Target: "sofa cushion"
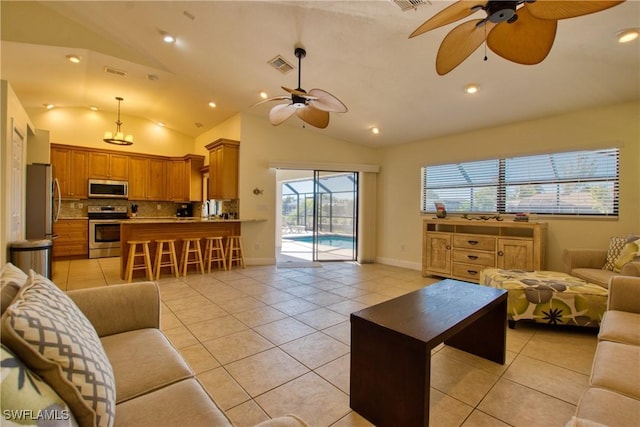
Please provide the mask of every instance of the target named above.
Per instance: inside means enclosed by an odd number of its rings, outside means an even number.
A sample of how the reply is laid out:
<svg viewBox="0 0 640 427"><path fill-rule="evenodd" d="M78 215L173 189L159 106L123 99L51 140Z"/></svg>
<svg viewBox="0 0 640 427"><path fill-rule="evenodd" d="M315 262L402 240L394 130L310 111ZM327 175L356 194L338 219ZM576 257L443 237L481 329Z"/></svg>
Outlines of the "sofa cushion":
<svg viewBox="0 0 640 427"><path fill-rule="evenodd" d="M640 426L640 401L611 391L596 387L590 387L582 396L576 412L576 418L602 424L609 426ZM577 426L590 425L577 423Z"/></svg>
<svg viewBox="0 0 640 427"><path fill-rule="evenodd" d="M616 274L612 271L592 268L575 268L569 273L573 276L591 283L599 285L605 288L608 288L608 283L610 278Z"/></svg>
<svg viewBox="0 0 640 427"><path fill-rule="evenodd" d="M598 336L599 340L603 340L629 344L636 345L640 345L640 314L622 311L613 310L609 310L605 312Z"/></svg>
<svg viewBox="0 0 640 427"><path fill-rule="evenodd" d="M615 263L619 256L624 246L627 242L627 238L623 237L611 237L610 240L609 245L606 256L606 260L604 265L601 269L612 271L614 270Z"/></svg>
<svg viewBox="0 0 640 427"><path fill-rule="evenodd" d="M113 426L115 406L115 387L112 369L100 341L88 320L69 298L48 279L31 271L27 282L20 290L14 301L3 314L1 324L2 342L8 347L28 366L46 381L69 405L80 425Z"/></svg>
<svg viewBox="0 0 640 427"><path fill-rule="evenodd" d="M118 404L117 409L116 427L121 426L151 427L164 426L232 426L232 424L215 404L197 381L193 377L167 386L154 391Z"/></svg>
<svg viewBox="0 0 640 427"><path fill-rule="evenodd" d="M77 422L68 406L54 390L27 367L5 346L0 345L0 363L2 370L1 384L2 406L2 415L4 419L23 426L36 425L44 420L55 420L56 427L77 426Z"/></svg>
<svg viewBox="0 0 640 427"><path fill-rule="evenodd" d="M138 396L148 393L165 386L193 376L193 372L180 355L160 330L148 328L102 337L102 344L109 359L114 373L116 388L117 404Z"/></svg>
<svg viewBox="0 0 640 427"><path fill-rule="evenodd" d="M606 341L600 341L597 346L592 369L590 381L592 385L610 390L625 395L634 399L640 399L640 367L640 347L632 345Z"/></svg>
<svg viewBox="0 0 640 427"><path fill-rule="evenodd" d="M615 262L613 271L619 273L625 264L635 260L638 260L640 256L640 237L636 236L630 236L627 241Z"/></svg>

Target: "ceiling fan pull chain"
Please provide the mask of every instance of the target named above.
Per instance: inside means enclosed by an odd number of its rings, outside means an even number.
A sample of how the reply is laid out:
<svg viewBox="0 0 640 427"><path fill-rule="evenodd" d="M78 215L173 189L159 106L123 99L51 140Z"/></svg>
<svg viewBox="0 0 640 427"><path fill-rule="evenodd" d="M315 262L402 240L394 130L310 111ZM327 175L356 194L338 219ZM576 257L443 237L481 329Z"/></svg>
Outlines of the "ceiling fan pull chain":
<svg viewBox="0 0 640 427"><path fill-rule="evenodd" d="M484 61L486 61L488 60L487 53L487 27L485 24L484 29L485 34L484 41L484 53L485 51L484 57Z"/></svg>

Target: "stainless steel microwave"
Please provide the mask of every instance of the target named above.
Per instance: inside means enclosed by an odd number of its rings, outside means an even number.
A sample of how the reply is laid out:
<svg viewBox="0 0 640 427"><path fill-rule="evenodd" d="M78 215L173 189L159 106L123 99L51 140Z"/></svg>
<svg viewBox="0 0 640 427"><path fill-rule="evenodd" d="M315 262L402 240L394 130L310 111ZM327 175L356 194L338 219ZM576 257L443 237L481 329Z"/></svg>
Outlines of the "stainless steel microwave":
<svg viewBox="0 0 640 427"><path fill-rule="evenodd" d="M128 199L128 181L105 180L89 179L88 182L88 198L111 198Z"/></svg>

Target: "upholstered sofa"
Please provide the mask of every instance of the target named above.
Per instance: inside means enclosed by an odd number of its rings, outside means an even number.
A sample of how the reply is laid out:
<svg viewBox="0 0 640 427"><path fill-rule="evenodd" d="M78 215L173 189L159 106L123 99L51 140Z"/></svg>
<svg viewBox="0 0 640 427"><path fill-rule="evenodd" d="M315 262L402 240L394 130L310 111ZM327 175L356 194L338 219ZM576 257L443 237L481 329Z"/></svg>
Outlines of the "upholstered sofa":
<svg viewBox="0 0 640 427"><path fill-rule="evenodd" d="M575 416L567 426L607 426L636 427L640 425L640 277L615 276L610 279L608 305L599 331L597 348L593 362L589 388L584 393L578 405Z"/></svg>
<svg viewBox="0 0 640 427"><path fill-rule="evenodd" d="M607 250L593 249L565 249L563 252L563 258L564 272L573 276L584 280L588 282L602 286L606 288L611 277L619 275L628 276L640 276L640 262L636 261L629 262L623 265L619 272L609 269L602 268L607 264Z"/></svg>
<svg viewBox="0 0 640 427"><path fill-rule="evenodd" d="M145 282L63 292L47 279L33 272L27 275L9 263L1 271L2 301L1 349L2 355L2 425L121 426L233 426L230 421L209 396L197 380L189 366L160 330L160 296L156 282ZM307 426L304 422L292 415L263 422L261 426Z"/></svg>

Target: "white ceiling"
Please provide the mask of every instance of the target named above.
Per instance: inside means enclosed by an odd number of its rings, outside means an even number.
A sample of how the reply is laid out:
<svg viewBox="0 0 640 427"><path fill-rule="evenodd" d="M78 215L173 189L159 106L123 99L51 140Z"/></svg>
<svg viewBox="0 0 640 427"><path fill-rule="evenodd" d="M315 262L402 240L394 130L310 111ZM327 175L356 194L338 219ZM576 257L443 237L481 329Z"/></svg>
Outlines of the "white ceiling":
<svg viewBox="0 0 640 427"><path fill-rule="evenodd" d="M273 96L285 94L279 86L297 87L297 68L284 75L266 63L279 54L297 67L294 46L303 46L308 52L302 63L302 88L323 88L338 97L350 108L346 114L332 114L328 129L312 131L355 143L376 146L398 144L581 109L640 99L640 45L637 41L623 45L616 42L615 34L622 29L640 26L640 1L633 0L596 14L560 21L554 46L545 61L532 67L510 63L489 51L485 62L483 46L451 73L439 77L435 70L435 57L441 40L456 23L409 40L408 35L421 23L453 2L439 1L405 12L389 0L330 1L134 1L14 2L2 0L1 77L9 81L25 108L41 108L46 102L69 108L95 105L106 111L116 111L115 96L123 96L122 113L165 123L167 127L194 137L241 111L266 117L274 102L252 107L262 90ZM179 39L174 45L163 44L159 32L168 31ZM471 82L479 85L481 90L474 97L463 93L463 87ZM105 65L128 72L125 78L103 72ZM65 55L78 54L83 61L76 65L65 60ZM303 126L295 116L280 126ZM376 125L382 133L373 136L369 130ZM148 81L147 74L159 76L158 81ZM218 105L214 110L206 105L211 99ZM483 17L478 13L467 19Z"/></svg>

